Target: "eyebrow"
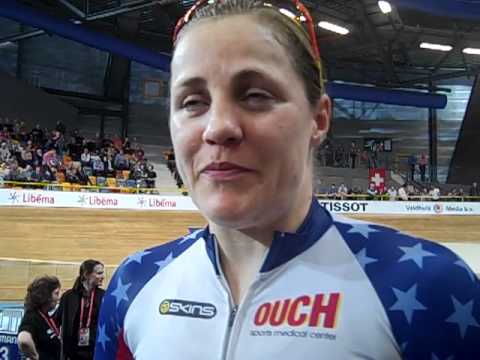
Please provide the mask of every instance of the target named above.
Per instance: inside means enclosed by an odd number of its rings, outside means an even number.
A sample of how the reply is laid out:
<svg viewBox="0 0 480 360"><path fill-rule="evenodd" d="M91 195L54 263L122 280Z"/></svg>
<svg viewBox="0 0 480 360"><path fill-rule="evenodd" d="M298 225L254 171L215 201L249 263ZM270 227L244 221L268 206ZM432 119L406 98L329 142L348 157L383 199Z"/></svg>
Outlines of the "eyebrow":
<svg viewBox="0 0 480 360"><path fill-rule="evenodd" d="M248 81L256 79L265 80L271 82L275 82L275 79L267 74L259 70L255 69L245 69L240 71L234 75L232 80L234 83L237 82L241 82Z"/></svg>
<svg viewBox="0 0 480 360"><path fill-rule="evenodd" d="M174 84L174 87L177 88L199 87L205 86L206 85L206 81L204 78L198 77L194 77L192 78L187 78L184 80L179 80L181 81L177 84Z"/></svg>

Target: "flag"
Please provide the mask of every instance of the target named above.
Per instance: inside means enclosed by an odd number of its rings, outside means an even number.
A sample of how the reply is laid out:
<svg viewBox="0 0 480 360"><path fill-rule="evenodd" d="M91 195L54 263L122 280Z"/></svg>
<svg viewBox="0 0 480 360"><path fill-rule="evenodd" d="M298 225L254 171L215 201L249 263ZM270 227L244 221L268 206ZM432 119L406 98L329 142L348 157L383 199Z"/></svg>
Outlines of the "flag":
<svg viewBox="0 0 480 360"><path fill-rule="evenodd" d="M385 168L372 168L370 169L369 170L369 184L374 183L376 189L379 194L383 194L385 192L386 186L386 172Z"/></svg>

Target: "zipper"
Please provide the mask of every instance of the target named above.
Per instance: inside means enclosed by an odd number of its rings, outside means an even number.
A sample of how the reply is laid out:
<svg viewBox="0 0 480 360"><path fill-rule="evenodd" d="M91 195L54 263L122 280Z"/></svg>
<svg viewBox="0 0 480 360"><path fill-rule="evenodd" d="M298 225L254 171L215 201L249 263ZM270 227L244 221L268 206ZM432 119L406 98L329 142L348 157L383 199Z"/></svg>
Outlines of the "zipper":
<svg viewBox="0 0 480 360"><path fill-rule="evenodd" d="M219 280L227 294L228 299L229 313L227 324L226 332L224 337L222 349L221 360L226 360L230 342L231 335L233 327L238 310L238 305L234 305L233 297L220 264L218 244L216 239L214 235L214 241L215 259L218 271L219 271Z"/></svg>

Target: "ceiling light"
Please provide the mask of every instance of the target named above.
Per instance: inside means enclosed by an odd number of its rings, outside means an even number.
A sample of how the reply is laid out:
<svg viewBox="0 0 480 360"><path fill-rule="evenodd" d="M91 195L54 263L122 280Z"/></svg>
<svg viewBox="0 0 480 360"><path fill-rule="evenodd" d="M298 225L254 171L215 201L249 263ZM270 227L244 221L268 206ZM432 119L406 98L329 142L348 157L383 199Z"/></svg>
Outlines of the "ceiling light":
<svg viewBox="0 0 480 360"><path fill-rule="evenodd" d="M463 51L463 53L467 54L476 55L480 55L480 48L464 48Z"/></svg>
<svg viewBox="0 0 480 360"><path fill-rule="evenodd" d="M4 41L6 42L1 42L0 44L0 48L5 48L10 47L14 45L13 43L9 41Z"/></svg>
<svg viewBox="0 0 480 360"><path fill-rule="evenodd" d="M322 28L339 34L344 35L348 34L350 32L348 29L338 25L325 21L320 21L318 24L318 26Z"/></svg>
<svg viewBox="0 0 480 360"><path fill-rule="evenodd" d="M295 19L296 18L295 14L294 14L290 11L286 9L282 8L280 8L279 11L283 14L292 19Z"/></svg>
<svg viewBox="0 0 480 360"><path fill-rule="evenodd" d="M428 49L433 50L443 51L447 52L452 50L453 48L452 46L448 45L435 44L431 43L423 42L420 44L420 48Z"/></svg>
<svg viewBox="0 0 480 360"><path fill-rule="evenodd" d="M389 2L387 1L380 0L379 2L378 0L378 5L382 13L386 14L391 12L392 10L392 8Z"/></svg>

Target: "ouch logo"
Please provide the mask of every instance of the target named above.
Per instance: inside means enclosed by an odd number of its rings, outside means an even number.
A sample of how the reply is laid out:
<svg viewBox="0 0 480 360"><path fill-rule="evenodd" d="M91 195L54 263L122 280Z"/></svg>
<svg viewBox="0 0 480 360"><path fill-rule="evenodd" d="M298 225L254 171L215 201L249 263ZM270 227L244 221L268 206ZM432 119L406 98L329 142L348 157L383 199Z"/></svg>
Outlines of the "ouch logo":
<svg viewBox="0 0 480 360"><path fill-rule="evenodd" d="M302 295L294 299L286 299L269 302L263 304L257 309L254 319L254 324L258 326L269 325L275 327L288 325L293 327L297 327L307 325L310 327L335 328L341 301L341 293L331 293L329 294L317 294L313 296Z"/></svg>

